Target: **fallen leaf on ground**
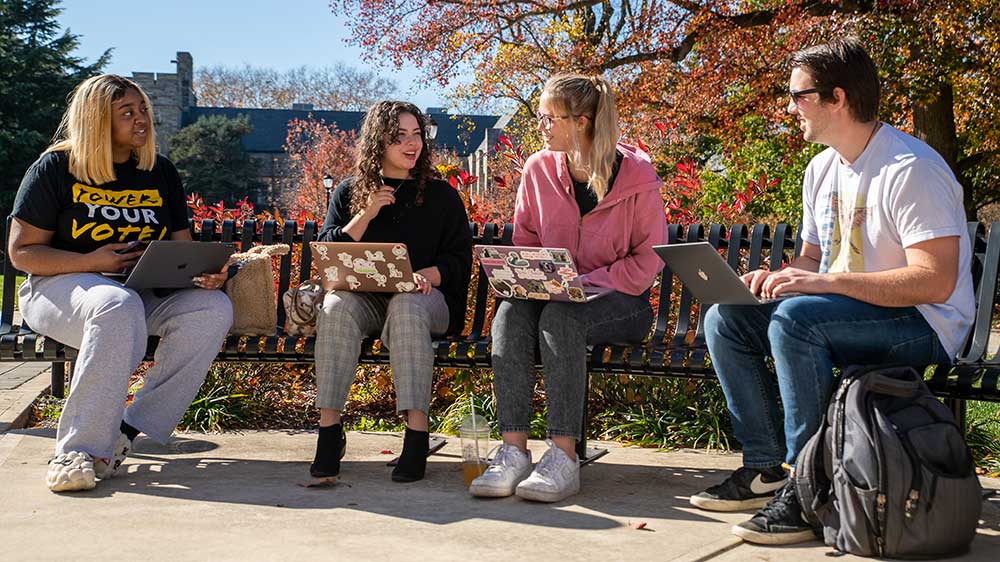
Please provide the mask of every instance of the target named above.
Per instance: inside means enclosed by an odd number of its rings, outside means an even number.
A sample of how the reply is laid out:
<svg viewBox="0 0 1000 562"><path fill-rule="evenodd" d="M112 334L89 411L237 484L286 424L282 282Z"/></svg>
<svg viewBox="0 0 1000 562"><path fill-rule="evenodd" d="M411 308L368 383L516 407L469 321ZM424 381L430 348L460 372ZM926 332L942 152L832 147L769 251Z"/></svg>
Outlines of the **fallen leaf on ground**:
<svg viewBox="0 0 1000 562"><path fill-rule="evenodd" d="M304 482L298 482L298 485L303 487L310 488L332 487L338 483L338 477L334 476L330 476L332 477L317 478Z"/></svg>
<svg viewBox="0 0 1000 562"><path fill-rule="evenodd" d="M639 522L629 523L630 527L637 530L641 530L646 529L646 527L647 523L643 521Z"/></svg>
<svg viewBox="0 0 1000 562"><path fill-rule="evenodd" d="M386 455L393 454L393 453L394 452L389 449L384 449L380 451L380 454Z"/></svg>

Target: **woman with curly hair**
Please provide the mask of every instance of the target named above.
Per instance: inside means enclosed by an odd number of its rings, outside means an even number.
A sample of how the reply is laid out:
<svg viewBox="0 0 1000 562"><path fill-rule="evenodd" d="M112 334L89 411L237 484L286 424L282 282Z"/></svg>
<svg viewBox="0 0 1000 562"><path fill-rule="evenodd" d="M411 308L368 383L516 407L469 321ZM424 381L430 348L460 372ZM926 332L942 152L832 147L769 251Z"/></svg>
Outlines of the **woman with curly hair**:
<svg viewBox="0 0 1000 562"><path fill-rule="evenodd" d="M433 368L432 337L462 330L471 269L471 234L464 205L456 190L434 176L423 114L413 104L384 100L373 105L366 114L358 141L354 176L342 182L333 193L319 240L338 242L390 242L407 244L419 293L368 293L339 291L327 293L317 321L316 363L317 395L320 423L316 454L309 473L315 477L338 476L346 442L340 417L355 375L363 337L376 335L391 352L390 363L397 396L397 411L405 415L406 425L403 449L391 480L410 483L424 478L429 445L428 418Z"/></svg>
<svg viewBox="0 0 1000 562"><path fill-rule="evenodd" d="M129 244L154 240L191 240L184 191L174 164L156 153L153 112L148 98L135 82L119 76L107 74L87 79L76 87L53 143L26 172L15 199L8 248L14 266L30 275L19 289L20 309L26 323L39 333L78 349L70 392L60 416L53 459L49 463L45 482L53 492L87 490L116 474L139 432L165 443L196 394L232 323L232 304L221 288L227 277L225 273L204 274L192 280L195 287L164 293L126 288L101 272L117 272L136 263L143 251ZM124 407L131 375L146 354L147 334L160 336L154 362L130 406Z"/></svg>

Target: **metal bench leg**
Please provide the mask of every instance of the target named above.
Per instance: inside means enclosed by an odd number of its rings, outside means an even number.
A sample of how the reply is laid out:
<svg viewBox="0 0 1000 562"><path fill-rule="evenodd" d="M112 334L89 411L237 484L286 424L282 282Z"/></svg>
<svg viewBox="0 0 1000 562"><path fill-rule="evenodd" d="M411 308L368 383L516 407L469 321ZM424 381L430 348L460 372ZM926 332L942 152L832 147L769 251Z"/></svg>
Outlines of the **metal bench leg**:
<svg viewBox="0 0 1000 562"><path fill-rule="evenodd" d="M64 398L65 390L65 362L53 362L51 365L51 394L57 398Z"/></svg>
<svg viewBox="0 0 1000 562"><path fill-rule="evenodd" d="M945 404L951 411L963 435L965 435L967 431L967 406L966 401L962 399L949 398L945 400Z"/></svg>
<svg viewBox="0 0 1000 562"><path fill-rule="evenodd" d="M589 415L588 406L590 374L586 376L585 390L583 400L583 415L581 431L581 437L577 443L576 450L581 466L587 465L608 453L607 449L599 448L587 448L587 442Z"/></svg>

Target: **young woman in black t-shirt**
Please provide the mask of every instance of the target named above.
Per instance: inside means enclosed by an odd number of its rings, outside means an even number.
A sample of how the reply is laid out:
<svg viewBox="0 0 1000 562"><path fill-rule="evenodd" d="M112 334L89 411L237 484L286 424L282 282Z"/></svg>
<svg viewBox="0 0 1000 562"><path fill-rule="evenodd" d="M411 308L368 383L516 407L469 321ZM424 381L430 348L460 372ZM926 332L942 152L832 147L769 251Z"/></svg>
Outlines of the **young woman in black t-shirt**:
<svg viewBox="0 0 1000 562"><path fill-rule="evenodd" d="M320 410L320 424L316 455L310 471L314 477L337 476L346 443L340 416L355 376L362 338L379 335L390 352L390 361L397 397L397 410L407 416L402 456L392 474L393 481L412 482L424 477L429 444L428 421L433 365L432 336L462 330L471 267L471 238L466 211L457 191L433 176L423 114L413 104L385 101L374 104L366 114L358 144L355 175L338 186L331 199L320 239L325 241L396 242L407 244L419 293L359 293L339 291L328 293L318 317L316 351L317 405Z"/></svg>
<svg viewBox="0 0 1000 562"><path fill-rule="evenodd" d="M25 322L37 332L79 349L69 395L60 417L54 458L50 461L46 479L48 487L55 492L92 489L97 481L114 475L140 432L165 443L196 393L231 324L232 310L228 297L220 290L227 276L223 273L202 275L193 279L197 288L175 291L165 296L128 289L100 273L120 271L136 263L143 250L128 247L130 242L164 239L191 240L181 179L169 160L155 153L153 117L148 98L136 83L116 75L102 75L85 80L75 90L54 142L26 172L15 199L8 251L14 266L30 274L19 290L20 308ZM154 363L130 406L124 407L130 376L146 353L147 335L161 336Z"/></svg>

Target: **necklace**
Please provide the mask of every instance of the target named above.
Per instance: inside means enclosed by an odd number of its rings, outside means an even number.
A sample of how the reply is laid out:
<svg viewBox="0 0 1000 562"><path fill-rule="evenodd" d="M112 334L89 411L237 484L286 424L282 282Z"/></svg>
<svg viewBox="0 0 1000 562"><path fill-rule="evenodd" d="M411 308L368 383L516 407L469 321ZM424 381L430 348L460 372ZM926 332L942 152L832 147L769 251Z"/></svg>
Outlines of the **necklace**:
<svg viewBox="0 0 1000 562"><path fill-rule="evenodd" d="M881 125L881 121L877 121L870 134L864 146L859 154L863 154L869 144L874 136L874 135L879 129Z"/></svg>
<svg viewBox="0 0 1000 562"><path fill-rule="evenodd" d="M394 192L399 190L408 180L408 178L389 178L382 176L382 184L388 186L394 189Z"/></svg>

